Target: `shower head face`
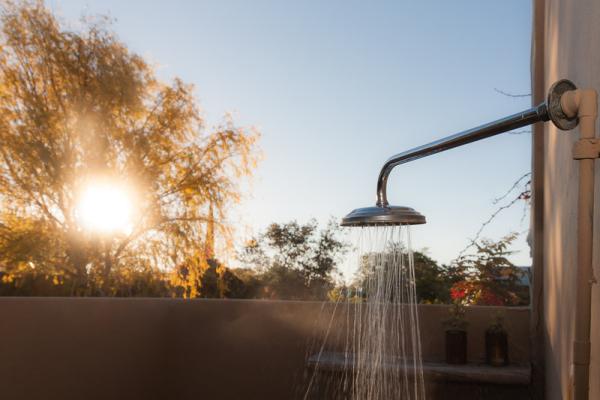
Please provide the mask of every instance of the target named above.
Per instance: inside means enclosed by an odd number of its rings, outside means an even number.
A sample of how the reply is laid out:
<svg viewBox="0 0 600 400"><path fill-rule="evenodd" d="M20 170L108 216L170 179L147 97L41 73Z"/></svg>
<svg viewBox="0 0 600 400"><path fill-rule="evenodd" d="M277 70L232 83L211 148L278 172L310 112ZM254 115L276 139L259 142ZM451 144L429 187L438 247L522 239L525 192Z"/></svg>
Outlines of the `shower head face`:
<svg viewBox="0 0 600 400"><path fill-rule="evenodd" d="M370 226L384 226L409 225L426 224L425 216L411 208L399 206L387 206L385 207L375 206L356 209L347 215L342 219L341 226L353 227Z"/></svg>

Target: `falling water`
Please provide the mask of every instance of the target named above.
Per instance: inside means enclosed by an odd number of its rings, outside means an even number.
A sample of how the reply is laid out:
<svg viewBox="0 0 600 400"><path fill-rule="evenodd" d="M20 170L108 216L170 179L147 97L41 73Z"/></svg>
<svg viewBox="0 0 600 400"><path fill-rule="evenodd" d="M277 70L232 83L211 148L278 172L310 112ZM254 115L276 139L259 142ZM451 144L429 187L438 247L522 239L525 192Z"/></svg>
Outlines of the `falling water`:
<svg viewBox="0 0 600 400"><path fill-rule="evenodd" d="M303 399L326 398L361 400L399 399L416 400L425 399L425 392L421 354L421 346L417 305L414 264L410 240L410 229L407 225L357 228L355 261L359 279L357 285L341 300L331 305L322 313L324 321L324 332L317 345L311 348L311 362L313 366Z"/></svg>

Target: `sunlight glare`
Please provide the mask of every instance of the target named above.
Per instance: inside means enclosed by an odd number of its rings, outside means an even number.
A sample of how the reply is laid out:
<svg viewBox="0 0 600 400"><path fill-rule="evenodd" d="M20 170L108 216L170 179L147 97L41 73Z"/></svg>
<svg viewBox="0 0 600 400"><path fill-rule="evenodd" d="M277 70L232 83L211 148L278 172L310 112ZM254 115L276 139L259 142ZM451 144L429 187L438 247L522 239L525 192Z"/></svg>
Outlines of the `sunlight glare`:
<svg viewBox="0 0 600 400"><path fill-rule="evenodd" d="M131 229L131 215L132 207L130 197L126 191L116 185L103 184L89 186L82 192L76 212L80 224L86 229L101 233L123 233L127 234Z"/></svg>

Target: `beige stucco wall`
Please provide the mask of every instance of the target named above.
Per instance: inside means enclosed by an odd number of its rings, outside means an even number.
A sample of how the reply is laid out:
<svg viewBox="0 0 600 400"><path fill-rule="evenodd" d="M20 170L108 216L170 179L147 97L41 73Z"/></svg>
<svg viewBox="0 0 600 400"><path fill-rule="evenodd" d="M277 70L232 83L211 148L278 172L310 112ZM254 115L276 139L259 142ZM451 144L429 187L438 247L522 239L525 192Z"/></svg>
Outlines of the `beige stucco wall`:
<svg viewBox="0 0 600 400"><path fill-rule="evenodd" d="M326 328L332 326L324 350L333 351L346 337L345 323L347 319L345 306L336 307L336 318L331 319L334 303L276 301L140 299L90 298L0 298L0 399L20 400L171 399L185 400L190 399L292 399L304 392L306 357L316 353L321 346ZM444 332L440 321L448 317L448 306L422 305L419 309L423 341L423 351L426 360L442 360L444 356ZM511 360L520 364L528 361L527 326L530 311L526 308L505 309ZM482 361L484 332L497 310L492 307L470 307L467 313L469 325L469 358L474 361ZM450 396L445 392L441 399L464 399L481 397Z"/></svg>
<svg viewBox="0 0 600 400"><path fill-rule="evenodd" d="M571 149L578 136L577 130L572 132L559 131L549 123L544 127L544 170L543 174L544 194L543 216L544 290L543 300L546 372L546 399L570 399L570 389L571 354L575 309L576 275L576 227L578 180L577 162L572 160ZM535 2L536 7L543 7L544 16L534 28L538 34L543 29L543 54L534 54L534 64L543 63L542 78L539 69L533 68L539 75L533 81L541 79L545 92L554 81L563 78L571 79L579 87L591 87L600 90L600 0L546 0ZM600 297L596 286L593 293L591 389L590 399L600 399ZM600 275L599 267L600 189L600 162L596 163L596 182L595 241L594 268L596 276Z"/></svg>

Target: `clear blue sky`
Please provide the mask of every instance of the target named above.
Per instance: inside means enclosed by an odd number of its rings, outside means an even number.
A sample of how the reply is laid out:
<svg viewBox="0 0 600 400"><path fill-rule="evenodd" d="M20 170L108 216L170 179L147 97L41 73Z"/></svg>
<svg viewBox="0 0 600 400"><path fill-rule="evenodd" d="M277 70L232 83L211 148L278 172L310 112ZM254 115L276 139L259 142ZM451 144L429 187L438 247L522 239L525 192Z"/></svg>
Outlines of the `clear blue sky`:
<svg viewBox="0 0 600 400"><path fill-rule="evenodd" d="M374 205L375 185L380 166L391 154L529 107L529 98L511 98L495 93L494 88L515 93L529 93L531 3L522 0L486 1L225 1L50 0L48 4L70 22L85 14L108 14L116 19L114 30L130 48L158 64L158 75L165 80L177 76L195 85L207 121L214 124L226 111L235 111L238 123L257 126L263 133L261 145L265 155L246 199L232 217L241 226L240 237L276 221L340 218L354 208ZM427 216L428 224L413 229L415 248L427 247L434 258L444 262L452 260L496 208L491 201L505 192L519 176L530 170L530 134L497 137L399 167L393 172L388 189L391 204L412 206ZM528 227L528 217L522 222L522 205L503 213L483 234L494 239L510 231L525 231ZM523 266L531 263L523 235L516 248L522 251L512 259Z"/></svg>

